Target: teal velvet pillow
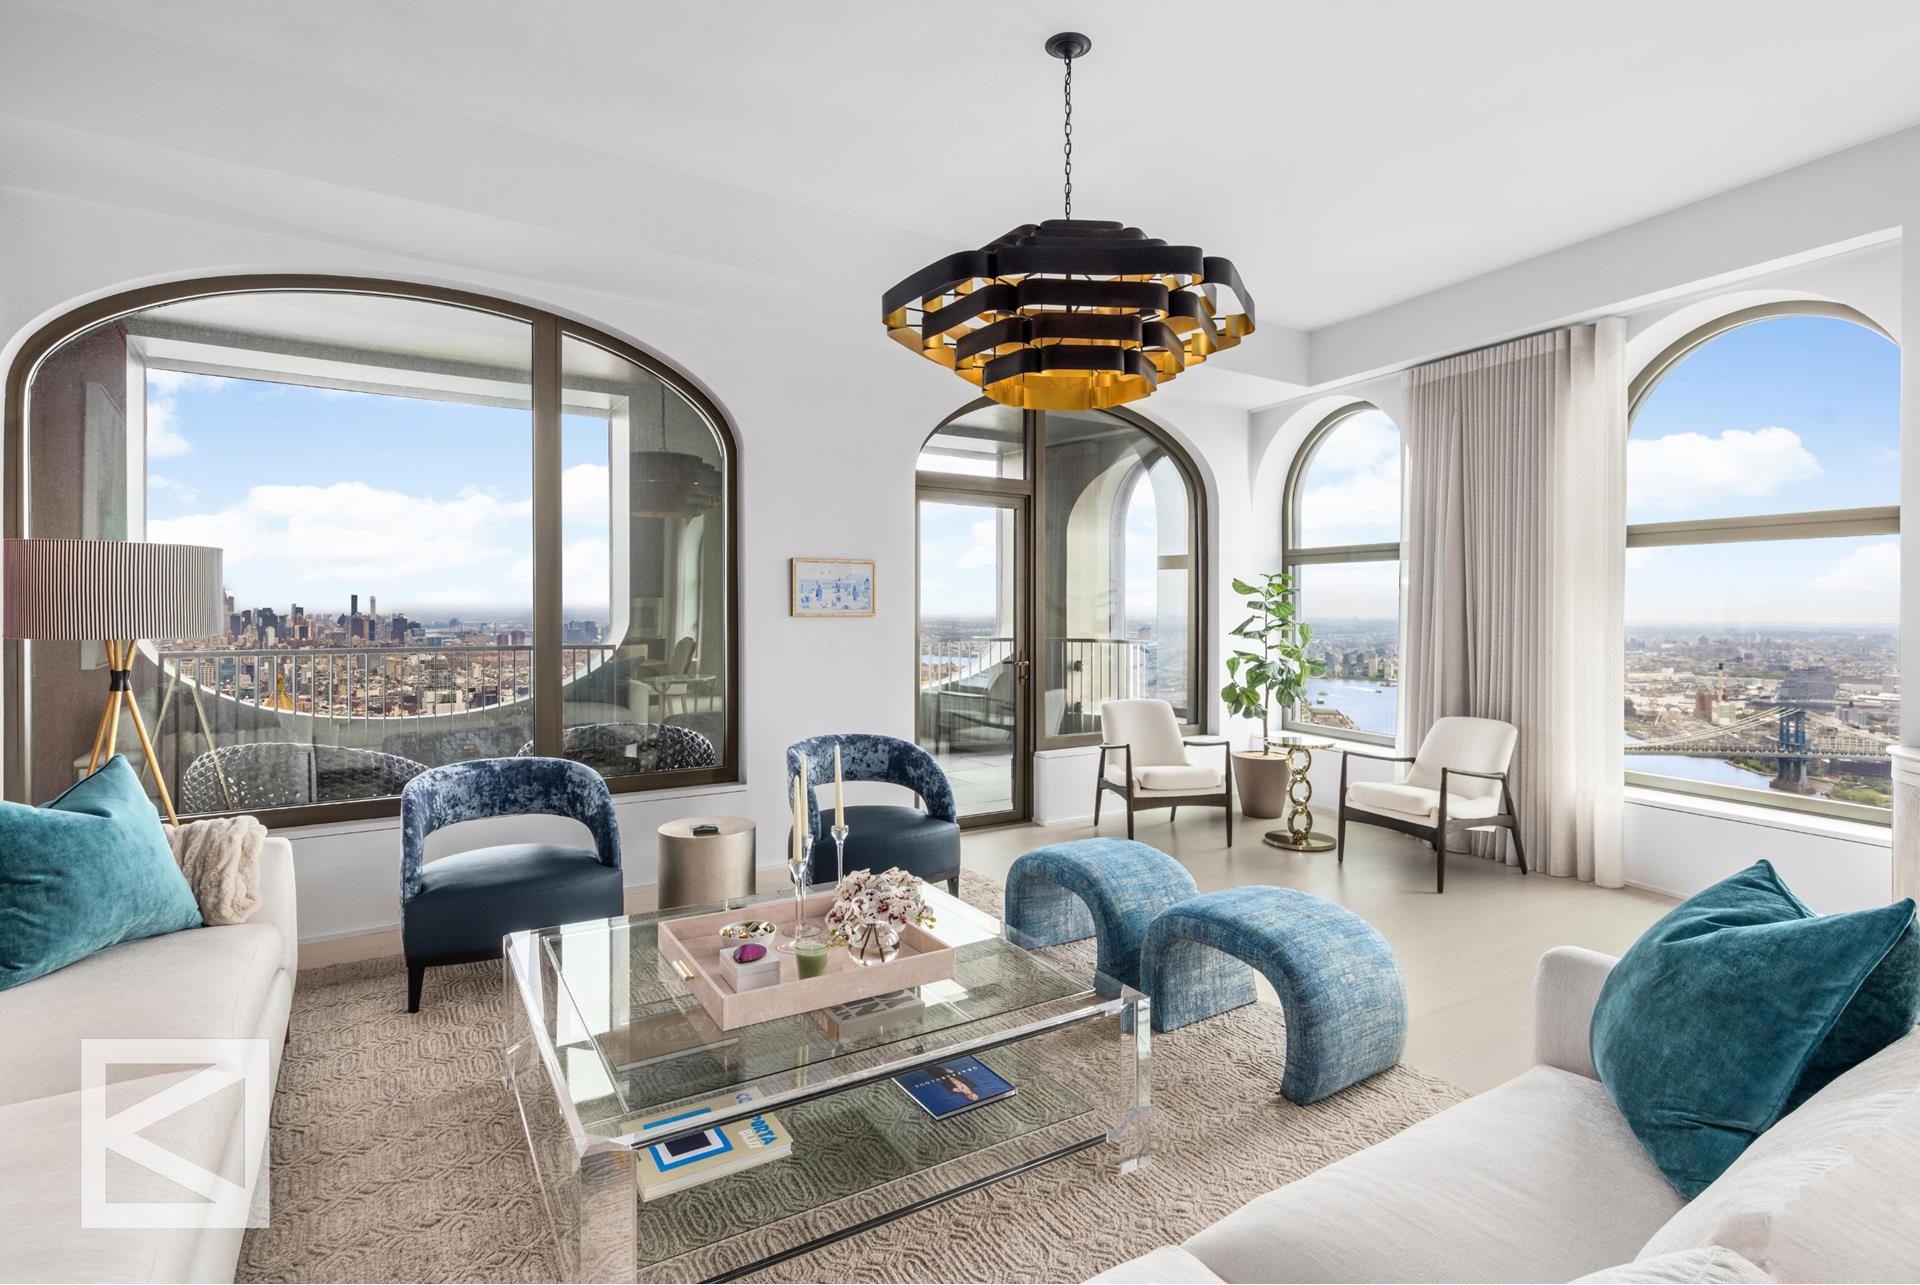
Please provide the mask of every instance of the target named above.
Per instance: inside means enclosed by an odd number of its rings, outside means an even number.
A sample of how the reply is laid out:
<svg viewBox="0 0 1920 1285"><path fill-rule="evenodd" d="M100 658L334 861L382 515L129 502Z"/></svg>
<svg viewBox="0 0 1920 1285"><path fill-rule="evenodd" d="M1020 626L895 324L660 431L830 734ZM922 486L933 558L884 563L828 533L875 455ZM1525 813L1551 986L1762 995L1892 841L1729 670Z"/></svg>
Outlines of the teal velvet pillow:
<svg viewBox="0 0 1920 1285"><path fill-rule="evenodd" d="M1596 1004L1590 1034L1592 1056L1606 1089L1642 1144L1678 1192L1691 1199L1718 1177L1757 1136L1837 1076L1912 1030L1920 1016L1920 942L1912 899L1869 910L1820 917L1799 901L1765 860L1691 897L1647 931L1613 969Z"/></svg>
<svg viewBox="0 0 1920 1285"><path fill-rule="evenodd" d="M176 862L153 805L125 757L116 755L99 771L40 808L0 802L0 991L42 976L115 944L202 925L194 894Z"/></svg>

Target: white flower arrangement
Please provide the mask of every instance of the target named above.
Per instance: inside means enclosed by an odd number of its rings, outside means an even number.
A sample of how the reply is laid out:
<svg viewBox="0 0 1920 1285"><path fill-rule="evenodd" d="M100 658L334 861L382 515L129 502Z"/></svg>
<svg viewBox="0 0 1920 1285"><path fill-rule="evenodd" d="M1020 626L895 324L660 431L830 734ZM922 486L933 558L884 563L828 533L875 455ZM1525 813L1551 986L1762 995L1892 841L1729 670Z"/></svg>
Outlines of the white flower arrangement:
<svg viewBox="0 0 1920 1285"><path fill-rule="evenodd" d="M897 931L910 924L933 927L938 920L926 908L920 879L897 867L878 872L867 870L853 871L844 876L836 890L835 900L825 919L830 944L845 945L850 927L872 919L883 919Z"/></svg>

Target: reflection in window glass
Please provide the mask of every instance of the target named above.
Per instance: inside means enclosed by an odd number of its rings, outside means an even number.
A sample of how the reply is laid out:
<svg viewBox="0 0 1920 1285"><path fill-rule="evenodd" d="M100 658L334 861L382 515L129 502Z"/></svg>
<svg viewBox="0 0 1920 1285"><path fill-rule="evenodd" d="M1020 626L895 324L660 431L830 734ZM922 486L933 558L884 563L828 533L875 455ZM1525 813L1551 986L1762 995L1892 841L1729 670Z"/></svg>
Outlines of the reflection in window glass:
<svg viewBox="0 0 1920 1285"><path fill-rule="evenodd" d="M1150 434L1120 417L1096 413L1051 413L1046 420L1043 518L1040 665L1042 734L1070 736L1099 732L1102 701L1153 696L1170 701L1183 723L1196 720L1190 645L1192 604L1189 483L1180 466Z"/></svg>
<svg viewBox="0 0 1920 1285"><path fill-rule="evenodd" d="M563 668L565 675L562 753L611 777L718 767L725 753L725 457L715 428L678 390L638 364L568 335L563 342Z"/></svg>
<svg viewBox="0 0 1920 1285"><path fill-rule="evenodd" d="M1400 537L1401 493L1401 438L1397 426L1382 412L1369 406L1340 419L1318 439L1294 495L1297 548L1396 542Z"/></svg>
<svg viewBox="0 0 1920 1285"><path fill-rule="evenodd" d="M924 444L916 466L921 473L947 473L974 477L1016 479L1024 477L1024 420L1021 411L997 404L972 409L947 423Z"/></svg>
<svg viewBox="0 0 1920 1285"><path fill-rule="evenodd" d="M1398 719L1399 562L1320 563L1293 568L1299 611L1313 628L1307 654L1325 664L1323 676L1309 680L1299 719L1313 725L1386 737L1395 736Z"/></svg>
<svg viewBox="0 0 1920 1285"><path fill-rule="evenodd" d="M1627 550L1626 767L1631 771L1891 807L1891 781L1885 748L1899 732L1898 538L1880 537L1636 548ZM1791 610L1782 599L1790 586Z"/></svg>

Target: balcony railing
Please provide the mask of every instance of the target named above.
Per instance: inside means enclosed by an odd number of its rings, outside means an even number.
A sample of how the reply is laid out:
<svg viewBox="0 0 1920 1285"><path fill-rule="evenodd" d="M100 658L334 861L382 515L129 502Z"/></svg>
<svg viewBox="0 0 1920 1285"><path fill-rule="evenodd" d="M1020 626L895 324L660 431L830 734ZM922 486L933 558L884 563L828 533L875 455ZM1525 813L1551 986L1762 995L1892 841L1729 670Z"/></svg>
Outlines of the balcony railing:
<svg viewBox="0 0 1920 1285"><path fill-rule="evenodd" d="M923 634L920 649L921 728L923 736L942 746L970 741L1004 742L1012 727L1013 638L1002 636L956 637ZM1041 686L1039 706L1042 736L1071 736L1098 733L1101 701L1156 695L1158 644L1144 639L1069 637L1044 640L1033 680ZM1176 710L1185 718L1184 699L1174 699Z"/></svg>
<svg viewBox="0 0 1920 1285"><path fill-rule="evenodd" d="M157 681L144 682L140 697L151 714L160 765L177 795L189 764L212 749L270 742L384 753L430 765L465 758L515 754L532 736L532 644L500 645L323 647L290 649L162 649L152 655L160 670ZM564 680L570 685L569 700L610 658L615 644L568 644L561 649ZM596 697L608 705L620 705L626 693L610 690Z"/></svg>

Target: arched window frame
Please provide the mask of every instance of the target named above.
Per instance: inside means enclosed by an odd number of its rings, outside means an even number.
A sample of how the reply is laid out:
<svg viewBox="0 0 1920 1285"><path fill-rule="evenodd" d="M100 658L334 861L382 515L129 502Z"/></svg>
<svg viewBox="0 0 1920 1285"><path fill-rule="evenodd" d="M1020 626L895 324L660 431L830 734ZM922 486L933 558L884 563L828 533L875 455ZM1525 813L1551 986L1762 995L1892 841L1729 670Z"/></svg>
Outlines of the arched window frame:
<svg viewBox="0 0 1920 1285"><path fill-rule="evenodd" d="M537 754L559 756L564 718L561 506L562 354L564 337L595 345L651 373L688 400L714 429L725 464L725 743L718 766L606 779L613 792L648 792L739 780L739 491L737 438L731 420L695 383L658 357L580 319L487 294L394 279L343 275L277 273L192 278L120 292L81 305L44 324L25 341L8 367L4 398L4 536L18 539L26 533L28 392L41 364L69 340L103 323L163 305L218 296L275 293L359 294L446 305L524 322L530 330L534 595L533 728ZM0 669L0 693L4 693L4 763L0 765L0 790L7 799L25 801L29 718L25 705L27 666L22 644L9 640ZM275 809L269 818L276 827L397 815L401 806L397 796Z"/></svg>
<svg viewBox="0 0 1920 1285"><path fill-rule="evenodd" d="M1173 463L1186 488L1188 498L1189 616L1188 682L1194 716L1181 726L1188 734L1206 731L1206 711L1212 710L1209 617L1208 497L1198 468L1189 453L1167 430L1133 409L1120 407L1091 412L1121 421L1149 436ZM1020 478L993 478L925 471L917 473L917 491L925 497L958 496L968 493L1025 497L1031 506L1032 537L1028 542L1026 575L1032 588L1026 606L1028 634L1032 637L1041 612L1040 597L1043 592L1046 518L1041 509L1045 475L1046 411L1022 411L1024 467ZM1045 749L1098 745L1102 739L1098 733L1079 735L1034 735L1032 748ZM951 424L976 411L997 405L983 396L955 409L930 431L922 449ZM1127 492L1147 472L1144 468L1126 479Z"/></svg>
<svg viewBox="0 0 1920 1285"><path fill-rule="evenodd" d="M1353 416L1369 412L1382 413L1371 402L1355 401L1333 410L1308 433L1292 459L1282 496L1283 570L1293 577L1310 565L1401 561L1401 541L1304 546L1300 534L1300 493L1320 446ZM1387 746L1396 744L1397 736L1346 729L1330 729L1302 718L1297 707L1284 712L1281 725L1287 730L1319 735L1335 734L1342 739ZM1404 651L1404 612L1396 610L1400 647ZM1302 604L1307 616L1311 620L1311 604ZM1406 445L1402 436L1401 448L1403 465ZM1401 500L1404 509L1404 479Z"/></svg>
<svg viewBox="0 0 1920 1285"><path fill-rule="evenodd" d="M1627 549L1750 542L1899 535L1900 506L1890 505L1712 518L1626 525ZM1664 349L1635 374L1629 385L1628 434L1644 403L1658 384L1696 351L1716 339L1748 325L1784 317L1823 317L1847 321L1864 327L1898 346L1898 340L1870 316L1848 305L1822 300L1783 300L1731 311L1694 328ZM1633 771L1629 757L1624 780L1634 786L1890 825L1891 810L1860 804Z"/></svg>

